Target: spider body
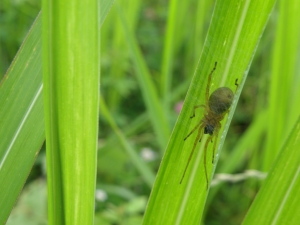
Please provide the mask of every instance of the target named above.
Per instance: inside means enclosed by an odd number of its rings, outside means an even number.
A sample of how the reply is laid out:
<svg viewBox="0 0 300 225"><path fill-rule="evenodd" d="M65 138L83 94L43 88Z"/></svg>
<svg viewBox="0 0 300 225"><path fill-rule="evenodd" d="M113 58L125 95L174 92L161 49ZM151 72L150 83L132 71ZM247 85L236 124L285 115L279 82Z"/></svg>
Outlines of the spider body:
<svg viewBox="0 0 300 225"><path fill-rule="evenodd" d="M200 107L204 107L204 116L200 121L191 131L184 139L184 142L195 130L199 130L196 138L186 166L182 177L180 183L181 183L184 177L190 161L198 142L200 142L204 134L208 134L210 135L206 141L204 149L204 164L207 187L208 189L208 179L206 165L206 153L209 142L212 142L212 140L215 136L215 140L213 148L212 164L214 160L215 150L216 144L220 128L221 128L221 123L220 123L228 112L233 101L234 95L233 91L227 87L221 87L217 89L209 96L209 92L211 81L212 75L217 65L216 61L215 65L208 78L208 83L206 89L206 105L198 105L194 106L192 118L196 117L195 116L195 110ZM235 85L238 87L237 81L236 79Z"/></svg>
<svg viewBox="0 0 300 225"><path fill-rule="evenodd" d="M226 87L222 87L217 89L210 95L208 102L208 106L205 107L205 111L203 119L201 120L203 125L204 125L204 134L214 135L214 131L218 132L218 131L221 127L220 120L221 122L228 111L231 105L233 100L234 94L231 89L230 89Z"/></svg>

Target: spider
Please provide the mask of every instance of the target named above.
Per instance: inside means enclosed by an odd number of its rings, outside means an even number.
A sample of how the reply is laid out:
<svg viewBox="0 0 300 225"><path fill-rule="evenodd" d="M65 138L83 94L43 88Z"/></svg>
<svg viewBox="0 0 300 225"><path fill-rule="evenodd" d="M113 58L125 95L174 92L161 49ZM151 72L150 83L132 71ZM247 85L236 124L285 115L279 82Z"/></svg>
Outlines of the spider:
<svg viewBox="0 0 300 225"><path fill-rule="evenodd" d="M200 121L191 131L184 139L184 141L195 131L198 129L198 133L196 137L195 141L186 166L184 172L180 181L180 185L182 182L198 142L200 142L204 134L208 134L210 135L206 141L204 149L204 165L206 180L207 188L208 190L208 178L206 164L206 158L207 148L210 141L212 142L213 138L215 137L213 148L212 157L212 163L214 162L215 150L219 132L221 125L220 121L222 121L224 117L229 111L229 109L233 101L234 95L233 91L227 87L221 87L217 89L210 95L209 94L212 76L213 72L215 71L217 66L217 62L216 61L214 67L208 77L208 83L206 87L206 104L198 105L194 106L193 111L193 115L189 118L195 118L195 109L202 107L204 108L204 116ZM235 80L236 90L238 87L238 79ZM201 131L204 130L204 132Z"/></svg>

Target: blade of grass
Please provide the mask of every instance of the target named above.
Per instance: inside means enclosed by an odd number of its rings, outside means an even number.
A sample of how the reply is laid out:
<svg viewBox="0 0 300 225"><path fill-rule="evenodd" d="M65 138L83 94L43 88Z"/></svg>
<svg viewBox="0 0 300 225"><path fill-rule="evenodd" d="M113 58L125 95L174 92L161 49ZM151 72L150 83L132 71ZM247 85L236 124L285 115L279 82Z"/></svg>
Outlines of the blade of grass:
<svg viewBox="0 0 300 225"><path fill-rule="evenodd" d="M42 74L41 25L42 21L39 15L29 32L15 58L2 81L0 87L0 132L1 136L0 149L0 188L1 192L0 199L1 208L0 213L0 224L4 224L27 178L36 156L45 138L44 131L44 121L42 91L43 87L42 82ZM100 22L102 24L114 0L109 1L101 1L101 15Z"/></svg>
<svg viewBox="0 0 300 225"><path fill-rule="evenodd" d="M212 69L215 62L218 61L218 66L213 76L211 91L221 86L226 86L235 90L234 83L235 79L239 78L240 84L240 88L236 95L239 96L242 87L247 75L252 58L274 3L274 0L264 1L252 1L248 0L243 2L231 1L217 1L216 4L213 17L198 66L192 81L182 110L175 127L170 140L155 182L144 218L143 224L197 224L200 222L207 194L202 155L204 147L205 140L202 141L197 148L182 184L179 184L182 175L192 148L194 141L195 135L184 141L183 140L189 132L199 121L202 115L201 111L196 113L196 119L191 120L192 109L196 105L205 103L204 98L208 75ZM216 162L225 138L227 130L237 102L237 97L234 101L226 123L221 130L219 139L213 141L217 141L217 146ZM215 170L212 167L211 145L209 145L207 162L208 176Z"/></svg>
<svg viewBox="0 0 300 225"><path fill-rule="evenodd" d="M190 65L184 67L184 72L187 77L191 77L195 70L197 66L202 47L203 47L205 35L207 32L208 27L206 25L207 21L210 21L207 16L211 16L211 12L214 5L214 1L209 0L202 0L200 1L196 1L196 13L190 13L182 15L182 17L190 16L191 17L187 19L183 22L190 21L193 28L192 30L189 25L186 28L187 32L186 36L187 52L184 61L184 65ZM191 36L193 39L193 41L190 41ZM194 18L194 14L196 14L196 18ZM184 26L184 24L181 25ZM181 32L181 30L178 31Z"/></svg>
<svg viewBox="0 0 300 225"><path fill-rule="evenodd" d="M131 200L135 198L137 198L137 196L133 191L129 190L126 188L118 186L112 185L97 185L97 188L103 190L109 194L111 194L122 197L123 198L130 201Z"/></svg>
<svg viewBox="0 0 300 225"><path fill-rule="evenodd" d="M100 25L99 0L91 0L87 2L69 0L63 1L53 1L43 0L43 70L46 146L47 157L48 213L49 224L93 224L94 218L94 203L96 180L96 160L98 132L98 116L100 65L100 34L99 29Z"/></svg>
<svg viewBox="0 0 300 225"><path fill-rule="evenodd" d="M200 49L202 49L204 43L205 35L207 31L207 28L205 27L208 15L211 16L211 14L207 12L211 12L213 8L214 2L214 1L209 0L211 1L198 1L197 4L197 12L196 14L197 16L194 31L195 29L195 35L193 43L192 41L194 47L193 56L193 68L196 68L198 62L199 50Z"/></svg>
<svg viewBox="0 0 300 225"><path fill-rule="evenodd" d="M143 178L150 188L152 186L154 182L155 176L148 166L141 159L138 155L137 153L126 139L122 132L120 130L117 126L110 114L102 97L100 97L100 111L106 119L106 120L110 125L116 134L124 148L128 155L131 159L133 163L139 171L141 174Z"/></svg>
<svg viewBox="0 0 300 225"><path fill-rule="evenodd" d="M126 68L127 60L123 60L128 58L128 49L125 41L123 37L123 33L121 25L121 21L117 19L117 14L118 12L115 6L112 8L114 19L115 17L114 24L112 46L114 50L114 59L110 68L110 73L106 76L109 76L111 80L119 84L124 85L122 81L124 79L127 72ZM124 11L128 12L127 17L128 25L131 31L135 31L137 20L137 16L140 10L141 1L137 0L129 2L125 1L119 3L124 10ZM116 111L120 105L120 101L123 96L117 90L121 88L111 88L107 95L109 104L109 108L110 108L112 112Z"/></svg>
<svg viewBox="0 0 300 225"><path fill-rule="evenodd" d="M0 145L0 203L1 207L0 214L0 224L5 224L11 210L27 178L38 152L44 141L44 118L42 113L43 109L42 89L41 68L41 40L40 36L41 32L41 21L40 16L38 16L27 36L20 50L11 65L1 83L0 90L0 134L1 138Z"/></svg>
<svg viewBox="0 0 300 225"><path fill-rule="evenodd" d="M115 5L118 6L119 16L121 20L124 33L129 49L131 53L132 60L134 63L134 69L136 70L136 74L146 106L151 121L160 146L161 152L163 152L169 138L170 130L166 117L163 111L163 107L161 105L159 101L157 92L151 79L150 73L136 41L132 33L129 29L124 15L120 6L117 4Z"/></svg>
<svg viewBox="0 0 300 225"><path fill-rule="evenodd" d="M169 105L170 91L172 81L171 76L173 64L173 56L175 48L175 43L174 45L175 37L176 27L178 23L178 19L179 7L181 5L179 0L171 0L169 5L169 9L166 29L166 33L164 41L164 47L162 60L161 77L161 92L163 97L164 109L167 110L169 109L168 103ZM185 1L181 3L186 5L189 1Z"/></svg>
<svg viewBox="0 0 300 225"><path fill-rule="evenodd" d="M269 110L269 121L267 145L263 163L263 168L266 172L272 164L287 135L286 130L290 130L297 118L300 112L299 97L299 79L297 78L299 73L296 73L299 47L300 27L298 22L298 18L300 13L300 2L296 0L286 1L279 1L279 17L272 63L272 73L271 86L269 92L270 97Z"/></svg>
<svg viewBox="0 0 300 225"><path fill-rule="evenodd" d="M299 137L300 133L300 117L299 117L286 142L284 145L270 171L268 176L245 218L243 224L274 224L297 224L300 219L300 198L298 196L300 185L300 141Z"/></svg>

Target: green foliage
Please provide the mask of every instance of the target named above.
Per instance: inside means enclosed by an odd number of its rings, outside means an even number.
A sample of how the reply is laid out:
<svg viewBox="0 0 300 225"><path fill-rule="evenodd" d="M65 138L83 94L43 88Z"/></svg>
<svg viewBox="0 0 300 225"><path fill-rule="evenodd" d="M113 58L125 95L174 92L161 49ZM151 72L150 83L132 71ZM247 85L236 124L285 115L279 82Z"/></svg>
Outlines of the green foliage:
<svg viewBox="0 0 300 225"><path fill-rule="evenodd" d="M101 30L101 83L100 120L96 194L95 224L141 224L156 172L163 158L143 222L153 224L152 218L163 224L173 223L199 224L200 218L206 224L241 224L243 220L245 224L265 224L272 220L282 224L289 218L290 224L297 224L299 212L297 198L293 198L298 187L297 170L299 163L297 135L299 131L299 84L299 69L296 62L299 55L299 3L295 0L288 1L280 0L271 13L275 1L239 1L235 0L225 1L141 1L120 1L111 7L101 2ZM41 24L38 18L0 85L0 162L3 166L0 170L0 205L5 205L0 212L0 221L5 221L23 186L44 138L42 99L35 97L42 82L41 63ZM240 87L229 115L222 123L222 129L217 142L218 147L217 162L210 164L212 144L209 144L207 166L210 174L217 172L208 193L204 176L203 157L203 140L197 148L182 184L179 183L197 133L184 141L182 140L203 115L202 109L197 109L195 119L189 119L194 105L203 104L208 75L217 60L218 65L213 77L211 91L223 85L235 90L234 81L239 78ZM22 27L15 36L9 35L13 25L19 24L8 15L19 15L4 0L7 14L1 14L1 36L0 69L2 73L12 59L25 33ZM29 218L22 210L30 183L21 194L20 199L8 222L22 220L24 225L33 220L43 222L44 215L35 219ZM20 12L34 12L26 19L22 17L22 25L31 24L36 12L22 2ZM8 147L19 129L18 137L9 152ZM263 176L271 168L270 176L264 181ZM25 117L34 98L32 112ZM262 184L261 189L254 204L250 206ZM34 165L33 171L39 171L39 164ZM31 200L39 208L41 202ZM184 97L185 103L178 118ZM25 125L19 130L23 120ZM31 185L40 185L33 181Z"/></svg>
<svg viewBox="0 0 300 225"><path fill-rule="evenodd" d="M40 1L36 0L21 0L17 1L5 0L1 0L0 9L0 60L0 78L2 78L15 56L17 52L19 47L25 38L29 28L34 21L40 10L41 5Z"/></svg>
<svg viewBox="0 0 300 225"><path fill-rule="evenodd" d="M243 224L298 224L300 217L300 200L297 196L300 185L299 175L300 171L299 165L300 159L299 147L300 149L300 141L299 137L300 131L300 116L298 119L287 140L277 157L277 158L272 167L267 178L259 192L246 217Z"/></svg>
<svg viewBox="0 0 300 225"><path fill-rule="evenodd" d="M268 125L268 134L269 136L265 151L264 170L268 170L275 159L283 143L289 133L298 117L300 109L298 102L300 93L299 86L299 70L296 65L299 58L299 48L300 26L297 22L300 12L300 5L299 1L294 0L288 3L284 1L279 1L279 20L276 32L275 46L273 51L272 62L272 78L269 93L270 104L269 109L269 113L270 119Z"/></svg>
<svg viewBox="0 0 300 225"><path fill-rule="evenodd" d="M44 119L43 112L42 83L41 40L41 21L39 16L25 41L20 52L12 63L6 75L2 81L0 89L0 133L1 137L0 148L0 188L2 193L0 196L0 204L5 205L0 212L0 225L6 221L13 206L27 178L38 152L43 144L44 138Z"/></svg>

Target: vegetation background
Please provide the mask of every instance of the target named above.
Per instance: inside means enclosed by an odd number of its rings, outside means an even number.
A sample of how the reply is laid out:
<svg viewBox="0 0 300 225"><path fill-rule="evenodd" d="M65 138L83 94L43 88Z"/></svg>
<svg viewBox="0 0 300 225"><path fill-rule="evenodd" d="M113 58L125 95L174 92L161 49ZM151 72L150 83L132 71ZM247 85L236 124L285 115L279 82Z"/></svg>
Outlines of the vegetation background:
<svg viewBox="0 0 300 225"><path fill-rule="evenodd" d="M216 172L215 184L210 191L205 209L203 223L210 224L241 224L264 179L264 172L268 171L296 121L300 111L300 106L296 104L299 97L299 27L297 18L287 18L292 10L299 10L299 4L294 8L288 8L282 3L278 3L271 15L255 55L226 139ZM145 106L146 99L141 91L141 83L135 75L135 69L130 57L130 52L122 26L118 5L113 5L101 29L101 94L98 163L97 172L98 176L97 183L95 216L96 214L96 224L141 224L153 181L153 176L157 171L168 140L164 139L154 131L150 113ZM164 84L171 89L172 95L166 97L172 99L163 107L169 123L161 128L166 134L171 132L179 113L201 53L197 50L203 45L213 11L214 1L185 1L177 13L178 17L176 35L171 43L165 43L167 22L170 8L169 1L143 1L133 0L127 5L124 0L119 4L129 25L129 29L135 34L161 101L164 102ZM4 75L41 8L40 0L21 0L17 1L1 0L0 10L0 77ZM45 150L43 146L38 156L16 205L7 224L38 224L46 224L47 218L45 166ZM166 44L172 44L173 63L171 67L172 81L162 82L161 73L169 68L166 65L168 60L163 58ZM238 176L228 177L223 181L217 177L218 173L240 174ZM248 170L258 171L249 174ZM283 46L286 51L280 51ZM152 170L149 174L148 167Z"/></svg>

